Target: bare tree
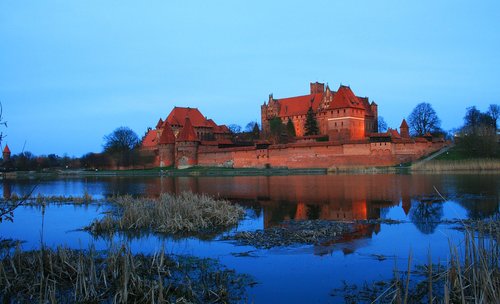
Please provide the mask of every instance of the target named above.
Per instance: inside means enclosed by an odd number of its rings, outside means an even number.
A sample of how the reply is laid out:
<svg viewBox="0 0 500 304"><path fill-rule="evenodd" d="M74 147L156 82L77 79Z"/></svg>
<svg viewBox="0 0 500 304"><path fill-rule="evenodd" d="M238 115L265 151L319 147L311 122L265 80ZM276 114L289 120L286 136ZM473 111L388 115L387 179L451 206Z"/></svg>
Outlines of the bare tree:
<svg viewBox="0 0 500 304"><path fill-rule="evenodd" d="M0 104L0 125L4 125L2 126L7 127L7 122L3 120L3 107L1 101ZM5 136L3 133L3 132L0 131L0 145L2 141Z"/></svg>
<svg viewBox="0 0 500 304"><path fill-rule="evenodd" d="M490 104L487 114L493 119L495 128L497 128L497 123L498 119L500 116L500 105L494 104Z"/></svg>
<svg viewBox="0 0 500 304"><path fill-rule="evenodd" d="M134 131L127 127L119 127L112 132L108 135L104 136L105 143L104 144L104 148L105 152L124 152L129 151L136 147L140 143L139 139L137 135Z"/></svg>
<svg viewBox="0 0 500 304"><path fill-rule="evenodd" d="M378 132L382 133L387 131L388 127L387 123L386 122L382 116L378 116Z"/></svg>
<svg viewBox="0 0 500 304"><path fill-rule="evenodd" d="M116 166L126 166L133 165L135 158L135 149L139 146L140 142L139 138L134 131L127 127L119 127L112 132L108 135L104 136L105 143L104 144L104 152L112 157L116 162Z"/></svg>
<svg viewBox="0 0 500 304"><path fill-rule="evenodd" d="M425 102L417 105L411 113L408 118L408 123L411 131L413 135L417 136L421 136L427 133L432 133L440 130L440 126L441 122L436 113L430 104Z"/></svg>

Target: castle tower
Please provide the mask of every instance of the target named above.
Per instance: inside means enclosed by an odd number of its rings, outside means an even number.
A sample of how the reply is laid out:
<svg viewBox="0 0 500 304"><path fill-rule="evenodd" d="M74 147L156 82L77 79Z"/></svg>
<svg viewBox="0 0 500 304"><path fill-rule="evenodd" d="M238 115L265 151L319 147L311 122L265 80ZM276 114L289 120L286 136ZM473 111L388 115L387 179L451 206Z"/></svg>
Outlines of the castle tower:
<svg viewBox="0 0 500 304"><path fill-rule="evenodd" d="M369 132L373 132L375 133L379 132L378 127L378 106L375 102L371 101L373 102L370 105L371 111L374 117L371 128L370 128Z"/></svg>
<svg viewBox="0 0 500 304"><path fill-rule="evenodd" d="M405 119L403 119L401 124L400 127L400 133L402 138L410 138L409 131L409 127Z"/></svg>
<svg viewBox="0 0 500 304"><path fill-rule="evenodd" d="M163 125L162 132L159 138L158 147L159 157L160 163L160 167L168 167L174 165L175 161L175 137L172 128L168 122L164 122Z"/></svg>
<svg viewBox="0 0 500 304"><path fill-rule="evenodd" d="M186 117L183 128L180 131L178 136L176 140L175 155L175 163L176 167L180 169L187 168L194 166L198 164L198 152L199 140L196 134L189 117Z"/></svg>
<svg viewBox="0 0 500 304"><path fill-rule="evenodd" d="M324 83L314 82L316 83L310 83L310 94L319 94L324 92Z"/></svg>
<svg viewBox="0 0 500 304"><path fill-rule="evenodd" d="M8 146L9 145L6 145L3 151L3 161L6 162L10 161L11 152Z"/></svg>

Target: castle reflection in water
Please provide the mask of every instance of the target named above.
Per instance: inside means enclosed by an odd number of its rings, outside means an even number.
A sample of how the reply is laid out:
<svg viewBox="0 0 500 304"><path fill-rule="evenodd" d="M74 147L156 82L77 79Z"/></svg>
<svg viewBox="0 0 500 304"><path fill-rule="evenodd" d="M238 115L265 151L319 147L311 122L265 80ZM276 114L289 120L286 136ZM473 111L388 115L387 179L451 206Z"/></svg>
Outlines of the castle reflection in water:
<svg viewBox="0 0 500 304"><path fill-rule="evenodd" d="M456 201L466 209L469 217L480 218L498 213L499 205L499 180L496 175L416 175L378 174L376 175L324 175L282 176L197 177L133 177L89 178L79 181L89 187L93 186L96 192L105 196L120 194L145 195L155 197L163 193L179 193L187 191L203 193L237 202L254 210L257 215L263 214L265 228L280 224L285 220L321 219L326 220L367 220L380 218L388 207L401 207L405 214L410 216L415 206L422 203L426 205L441 203L437 190L446 197ZM11 196L11 185L19 182L3 180L3 195L5 199ZM64 183L75 183L74 180L63 180Z"/></svg>

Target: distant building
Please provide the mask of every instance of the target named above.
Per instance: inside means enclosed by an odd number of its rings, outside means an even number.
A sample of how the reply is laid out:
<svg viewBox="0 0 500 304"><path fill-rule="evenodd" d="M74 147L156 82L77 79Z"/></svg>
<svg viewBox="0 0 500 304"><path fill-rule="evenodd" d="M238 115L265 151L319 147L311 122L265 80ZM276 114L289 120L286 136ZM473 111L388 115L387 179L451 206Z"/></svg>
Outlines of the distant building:
<svg viewBox="0 0 500 304"><path fill-rule="evenodd" d="M365 139L371 133L376 133L378 130L378 108L375 102L370 103L368 97L359 97L354 94L350 87L341 85L336 92L331 90L328 85L325 87L323 83L310 83L310 94L301 96L275 99L271 93L268 102L261 105L261 115L263 134L270 134L270 121L274 118L280 118L283 124L287 123L289 119L293 122L297 136L304 136L306 132L305 127L308 109L312 108L318 124L320 135L328 135L331 141L341 141Z"/></svg>

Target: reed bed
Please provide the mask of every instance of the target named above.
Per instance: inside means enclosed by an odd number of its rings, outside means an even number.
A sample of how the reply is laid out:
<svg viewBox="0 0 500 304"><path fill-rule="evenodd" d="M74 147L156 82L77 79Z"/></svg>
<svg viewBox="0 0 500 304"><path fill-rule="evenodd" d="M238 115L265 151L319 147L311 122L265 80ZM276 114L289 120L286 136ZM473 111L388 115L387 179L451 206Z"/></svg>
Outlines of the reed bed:
<svg viewBox="0 0 500 304"><path fill-rule="evenodd" d="M465 159L463 160L433 160L428 162L418 163L415 164L410 167L412 171L426 171L435 172L458 171L496 171L500 170L500 159Z"/></svg>
<svg viewBox="0 0 500 304"><path fill-rule="evenodd" d="M389 281L380 281L365 285L359 288L355 285L345 284L343 288L334 290L332 295L342 294L346 303L500 303L500 270L499 266L500 254L499 246L500 234L498 230L482 230L486 227L493 227L490 223L484 226L476 225L473 230L464 228L464 240L460 247L450 242L449 247L450 251L448 262L444 264L432 264L431 256L429 252L429 263L411 268L412 258L411 252L408 261L408 268L402 272L395 270L393 279Z"/></svg>
<svg viewBox="0 0 500 304"><path fill-rule="evenodd" d="M23 205L38 206L50 204L63 204L86 205L98 202L98 200L94 199L89 193L85 192L82 196L72 196L50 195L45 195L39 194L36 196L20 196L14 192L6 202L15 203L19 201L24 201Z"/></svg>
<svg viewBox="0 0 500 304"><path fill-rule="evenodd" d="M106 214L103 218L94 220L86 229L95 235L106 235L117 231L130 232L143 231L164 234L208 234L226 229L237 224L244 217L244 210L241 206L232 204L228 201L216 199L204 194L196 194L189 192L185 192L179 195L163 194L158 198L134 198L130 196L115 197L112 201L115 207L113 211Z"/></svg>
<svg viewBox="0 0 500 304"><path fill-rule="evenodd" d="M0 302L5 303L154 303L229 303L239 301L244 295L245 288L249 282L249 277L224 268L213 260L165 255L164 250L152 255L133 255L127 246L123 245L100 253L93 248L85 251L64 248L35 250L22 252L19 248L3 253L0 263Z"/></svg>
<svg viewBox="0 0 500 304"><path fill-rule="evenodd" d="M355 230L353 222L328 221L322 220L309 220L307 221L286 221L282 223L282 226L267 228L263 230L249 231L244 231L224 237L225 240L234 240L240 245L249 245L258 248L262 248L269 249L274 247L295 245L298 244L318 244L336 241L346 234L355 232Z"/></svg>

